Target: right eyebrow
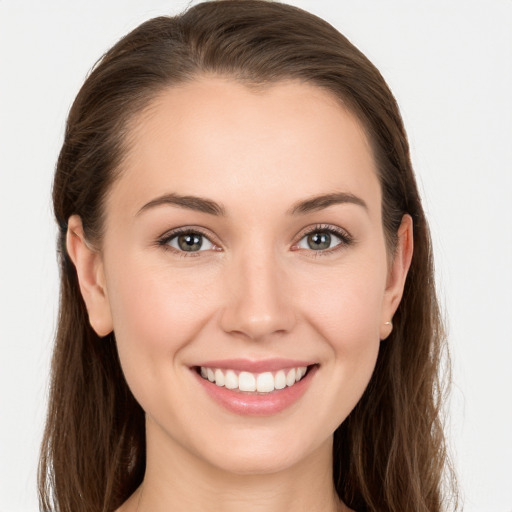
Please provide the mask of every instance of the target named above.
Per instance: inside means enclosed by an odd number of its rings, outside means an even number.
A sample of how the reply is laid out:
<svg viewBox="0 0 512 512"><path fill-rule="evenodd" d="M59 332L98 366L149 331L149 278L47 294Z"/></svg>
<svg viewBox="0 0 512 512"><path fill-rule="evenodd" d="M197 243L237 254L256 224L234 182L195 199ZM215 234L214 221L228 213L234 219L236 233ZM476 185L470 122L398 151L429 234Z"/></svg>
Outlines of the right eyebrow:
<svg viewBox="0 0 512 512"><path fill-rule="evenodd" d="M150 201L140 208L136 215L138 215L148 210L159 206L166 205L177 206L183 208L192 210L217 216L226 216L225 208L220 204L212 200L198 196L182 195L171 193L167 193Z"/></svg>

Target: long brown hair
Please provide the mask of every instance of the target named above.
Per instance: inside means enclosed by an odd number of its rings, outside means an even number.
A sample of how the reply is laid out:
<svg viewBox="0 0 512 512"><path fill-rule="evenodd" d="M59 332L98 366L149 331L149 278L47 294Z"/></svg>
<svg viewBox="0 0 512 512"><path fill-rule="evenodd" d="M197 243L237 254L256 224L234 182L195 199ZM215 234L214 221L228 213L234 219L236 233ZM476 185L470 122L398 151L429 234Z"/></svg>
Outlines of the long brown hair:
<svg viewBox="0 0 512 512"><path fill-rule="evenodd" d="M411 214L414 224L414 254L401 303L393 320L394 331L382 344L374 374L360 402L334 434L334 484L340 498L355 511L436 512L443 510L443 476L448 465L440 416L443 390L439 377L444 345L444 334L435 292L431 243L412 168L407 139L396 101L379 72L360 51L328 23L298 8L262 0L224 0L202 3L175 17L160 17L145 22L117 43L96 65L80 91L70 111L63 146L57 163L53 193L55 214L60 229L58 242L61 270L60 313L53 360L49 409L40 462L39 481L41 509L65 512L114 511L139 487L145 472L144 413L129 390L121 370L114 339L100 339L91 328L74 267L66 253L65 240L69 216L80 215L86 238L93 242L101 242L105 198L122 167L123 156L129 143L130 122L164 89L206 73L228 76L253 86L291 78L326 89L359 118L371 142L381 182L383 225L390 251L395 247L397 231L404 213Z"/></svg>

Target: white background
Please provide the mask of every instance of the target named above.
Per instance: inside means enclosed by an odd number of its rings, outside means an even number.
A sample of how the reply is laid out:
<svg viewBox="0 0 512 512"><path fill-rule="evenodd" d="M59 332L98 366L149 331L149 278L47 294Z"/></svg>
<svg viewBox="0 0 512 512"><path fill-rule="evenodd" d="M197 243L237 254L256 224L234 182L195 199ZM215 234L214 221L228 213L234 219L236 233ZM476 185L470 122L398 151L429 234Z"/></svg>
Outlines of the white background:
<svg viewBox="0 0 512 512"><path fill-rule="evenodd" d="M433 233L440 296L446 312L454 366L454 378L449 435L467 512L512 512L512 64L512 0L432 0L297 0L290 2L324 17L352 40L381 70L398 99L410 138L414 163ZM150 17L181 11L189 2L173 0L45 1L0 0L0 457L0 512L37 511L35 472L45 412L49 364L57 307L58 281L54 242L56 233L51 214L50 191L53 169L62 139L66 113L89 69L104 51L129 30Z"/></svg>

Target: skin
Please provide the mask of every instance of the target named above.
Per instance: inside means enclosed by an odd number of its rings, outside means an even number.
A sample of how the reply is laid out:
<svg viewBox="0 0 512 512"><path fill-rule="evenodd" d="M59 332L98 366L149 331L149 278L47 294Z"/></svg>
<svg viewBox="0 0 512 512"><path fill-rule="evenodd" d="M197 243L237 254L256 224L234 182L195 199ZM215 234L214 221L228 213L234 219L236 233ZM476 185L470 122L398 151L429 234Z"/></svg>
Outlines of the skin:
<svg viewBox="0 0 512 512"><path fill-rule="evenodd" d="M278 83L257 91L228 78L204 77L164 91L133 124L129 152L107 200L105 232L101 247L93 248L84 239L80 219L74 215L69 222L68 251L76 266L91 324L100 336L115 331L121 363L132 392L147 414L147 471L143 485L117 512L165 511L172 504L172 511L325 511L348 510L336 497L332 482L332 434L358 402L373 372L381 340L391 333L390 321L399 303L412 254L412 224L409 216L403 217L396 254L388 254L381 218L381 191L369 142L358 120L322 89L292 81ZM250 418L223 409L204 392L189 367L201 361L231 358L262 359L279 357L313 361L320 365L301 400L276 415ZM207 234L202 251L186 254L157 242L165 233L182 226L194 227ZM207 198L221 205L226 215L215 215L170 204L142 208L154 199L169 193ZM345 201L303 213L289 214L294 205L315 196L340 192L358 197L366 206ZM311 249L304 234L308 229L322 232L329 227L350 235L350 244L333 235L328 250Z"/></svg>

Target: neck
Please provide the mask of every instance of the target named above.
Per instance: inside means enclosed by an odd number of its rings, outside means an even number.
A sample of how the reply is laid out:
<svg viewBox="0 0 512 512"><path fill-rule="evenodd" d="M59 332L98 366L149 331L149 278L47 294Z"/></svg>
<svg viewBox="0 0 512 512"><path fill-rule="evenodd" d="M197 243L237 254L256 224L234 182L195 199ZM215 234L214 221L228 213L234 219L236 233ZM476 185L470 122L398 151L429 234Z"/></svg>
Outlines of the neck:
<svg viewBox="0 0 512 512"><path fill-rule="evenodd" d="M200 512L208 511L216 512L288 512L292 509L296 512L338 512L347 510L339 500L334 489L332 474L332 438L312 452L309 456L294 464L281 470L267 473L249 474L237 474L214 466L186 450L181 446L173 442L162 443L162 432L150 427L147 434L147 459L146 472L143 484L118 512Z"/></svg>

